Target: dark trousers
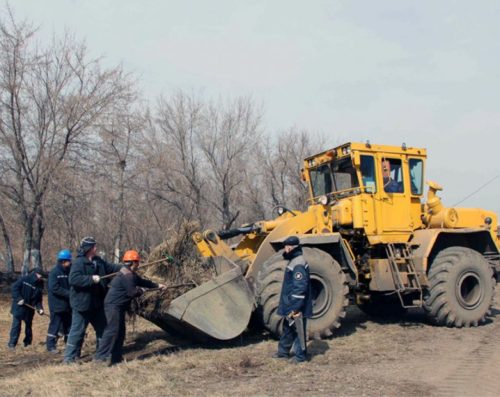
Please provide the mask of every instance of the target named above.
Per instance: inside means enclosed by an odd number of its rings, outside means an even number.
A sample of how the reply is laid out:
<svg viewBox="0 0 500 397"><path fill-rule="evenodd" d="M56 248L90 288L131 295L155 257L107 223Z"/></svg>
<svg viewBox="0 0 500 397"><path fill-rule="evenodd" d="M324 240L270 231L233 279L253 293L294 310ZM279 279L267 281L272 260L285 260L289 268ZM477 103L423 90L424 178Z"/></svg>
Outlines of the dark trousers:
<svg viewBox="0 0 500 397"><path fill-rule="evenodd" d="M49 351L56 349L57 342L59 338L60 332L64 337L64 341L67 342L67 340L71 325L72 315L71 311L63 312L50 312L50 321L47 333L46 346Z"/></svg>
<svg viewBox="0 0 500 397"><path fill-rule="evenodd" d="M33 336L32 329L32 323L34 315L34 310L25 310L24 314L19 316L13 316L12 326L11 326L9 343L8 344L9 347L16 347L21 331L22 322L24 321L25 325L25 336L23 342L25 347L31 344Z"/></svg>
<svg viewBox="0 0 500 397"><path fill-rule="evenodd" d="M106 326L106 320L103 308L91 311L81 312L74 310L72 312L72 320L65 351L64 360L66 362L73 362L80 354L88 324L90 323L94 329L96 334L96 349L98 349L101 337Z"/></svg>
<svg viewBox="0 0 500 397"><path fill-rule="evenodd" d="M296 328L296 324L289 325L287 319L284 319L283 324L283 331L280 338L278 348L278 354L282 356L287 356L293 346L295 354L297 361L303 361L307 359L307 344L305 350L302 350L300 344ZM307 320L305 317L303 320L304 331L304 335L306 335L307 324Z"/></svg>
<svg viewBox="0 0 500 397"><path fill-rule="evenodd" d="M98 349L95 356L95 360L106 360L111 359L111 363L117 363L123 361L123 353L122 351L126 333L125 318L125 308L113 305L105 306L105 312L107 323L105 330Z"/></svg>

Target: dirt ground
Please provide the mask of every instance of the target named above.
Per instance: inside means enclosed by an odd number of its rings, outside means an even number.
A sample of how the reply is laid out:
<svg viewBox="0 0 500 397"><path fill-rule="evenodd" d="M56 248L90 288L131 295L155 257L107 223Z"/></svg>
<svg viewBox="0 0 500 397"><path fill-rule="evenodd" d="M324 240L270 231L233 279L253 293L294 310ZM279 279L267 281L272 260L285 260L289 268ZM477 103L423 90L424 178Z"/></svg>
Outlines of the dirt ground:
<svg viewBox="0 0 500 397"><path fill-rule="evenodd" d="M48 318L36 316L34 326L34 345L28 348L18 347L13 353L6 348L11 319L9 312L10 300L9 295L1 294L0 299L0 396L126 396L149 395L176 396L180 395L213 396L239 395L243 396L322 395L353 396L500 396L500 307L496 304L491 321L477 328L465 329L440 328L427 324L422 311L412 311L399 320L385 321L374 321L354 307L350 308L348 315L338 334L329 340L309 342L310 362L298 365L270 358L277 346L277 342L261 334L245 334L236 341L216 346L195 346L180 341L168 342L163 331L142 319L137 319L135 326L129 325L126 346L126 362L112 367L102 367L90 361L94 343L93 332L90 327L81 362L70 366L61 365L62 355L51 355L45 352L44 342Z"/></svg>

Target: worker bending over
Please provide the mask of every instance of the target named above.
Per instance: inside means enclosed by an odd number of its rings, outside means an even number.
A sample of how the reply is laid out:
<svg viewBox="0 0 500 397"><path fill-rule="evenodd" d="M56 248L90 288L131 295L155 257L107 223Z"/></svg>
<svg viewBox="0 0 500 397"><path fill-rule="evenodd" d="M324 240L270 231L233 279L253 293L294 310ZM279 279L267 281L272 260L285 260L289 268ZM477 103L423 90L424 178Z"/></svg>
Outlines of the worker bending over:
<svg viewBox="0 0 500 397"><path fill-rule="evenodd" d="M32 323L35 309L42 316L44 312L42 303L43 285L42 277L46 275L41 268L35 268L30 274L20 278L12 286L12 300L11 313L13 316L13 320L10 333L10 338L8 344L8 349L15 349L20 335L23 320L25 324L25 336L23 342L25 347L31 345L33 336L32 329Z"/></svg>
<svg viewBox="0 0 500 397"><path fill-rule="evenodd" d="M107 323L100 343L94 359L96 361L106 362L110 361L111 364L118 363L123 360L122 350L125 338L126 331L125 322L125 314L132 300L133 299L143 294L146 288L155 288L166 289L165 285L156 283L142 278L136 274L140 259L139 254L134 250L130 250L125 252L123 259L124 266L110 284L110 289L105 298L104 303L104 307Z"/></svg>

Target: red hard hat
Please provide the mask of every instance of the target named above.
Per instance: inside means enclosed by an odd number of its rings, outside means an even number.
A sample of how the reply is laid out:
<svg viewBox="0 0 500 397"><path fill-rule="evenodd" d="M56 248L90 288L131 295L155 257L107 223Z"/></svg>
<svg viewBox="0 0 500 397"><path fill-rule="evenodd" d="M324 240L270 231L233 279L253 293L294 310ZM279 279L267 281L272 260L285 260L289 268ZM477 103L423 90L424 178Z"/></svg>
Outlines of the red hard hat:
<svg viewBox="0 0 500 397"><path fill-rule="evenodd" d="M140 257L138 252L134 250L129 250L127 251L126 251L123 257L123 262L138 262L140 261Z"/></svg>

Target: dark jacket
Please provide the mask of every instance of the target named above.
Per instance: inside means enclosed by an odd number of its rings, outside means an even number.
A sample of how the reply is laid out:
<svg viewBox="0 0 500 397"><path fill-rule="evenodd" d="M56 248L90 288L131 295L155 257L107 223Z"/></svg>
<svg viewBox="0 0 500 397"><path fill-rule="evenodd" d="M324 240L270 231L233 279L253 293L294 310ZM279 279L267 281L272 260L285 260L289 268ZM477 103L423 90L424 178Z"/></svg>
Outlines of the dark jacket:
<svg viewBox="0 0 500 397"><path fill-rule="evenodd" d="M287 316L293 311L302 312L304 318L308 318L312 316L312 299L309 267L303 255L300 246L287 254L282 255L289 261L285 269L278 310L278 315Z"/></svg>
<svg viewBox="0 0 500 397"><path fill-rule="evenodd" d="M118 275L114 278L110 284L110 288L106 296L104 303L106 307L111 306L118 306L126 309L130 303L132 299L141 295L142 295L142 290L138 287L153 288L158 287L158 284L142 278L133 272L122 269Z"/></svg>
<svg viewBox="0 0 500 397"><path fill-rule="evenodd" d="M12 291L12 299L11 314L16 317L22 317L26 314L33 314L34 310L24 305L21 306L17 303L23 298L24 303L34 307L38 310L43 308L42 302L43 288L43 281L37 278L37 274L33 272L26 276L22 277L13 284L11 289Z"/></svg>
<svg viewBox="0 0 500 397"><path fill-rule="evenodd" d="M388 193L399 193L403 192L402 184L401 187L396 181L391 178L387 178L389 179L384 179L384 191Z"/></svg>
<svg viewBox="0 0 500 397"><path fill-rule="evenodd" d="M92 310L97 310L102 308L104 298L106 294L108 280L102 280L97 284L93 283L92 276L95 275L103 276L112 273L117 272L121 269L121 265L109 263L98 257L94 257L92 261L88 260L80 251L77 257L72 264L69 276L70 292L70 304L72 309L82 312Z"/></svg>
<svg viewBox="0 0 500 397"><path fill-rule="evenodd" d="M49 308L51 312L58 313L71 311L69 300L70 298L70 293L68 277L69 277L70 268L64 268L59 261L50 271L48 279L48 298Z"/></svg>

